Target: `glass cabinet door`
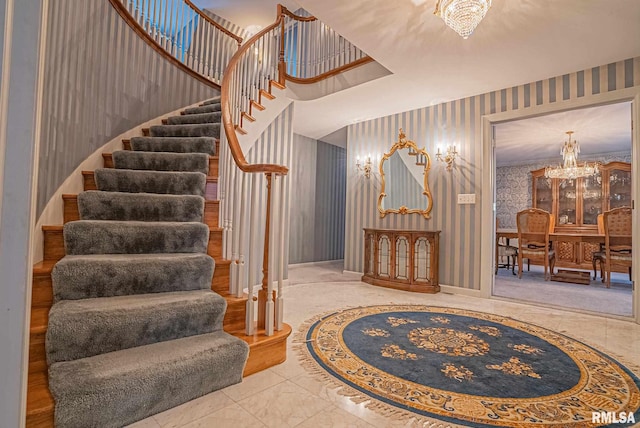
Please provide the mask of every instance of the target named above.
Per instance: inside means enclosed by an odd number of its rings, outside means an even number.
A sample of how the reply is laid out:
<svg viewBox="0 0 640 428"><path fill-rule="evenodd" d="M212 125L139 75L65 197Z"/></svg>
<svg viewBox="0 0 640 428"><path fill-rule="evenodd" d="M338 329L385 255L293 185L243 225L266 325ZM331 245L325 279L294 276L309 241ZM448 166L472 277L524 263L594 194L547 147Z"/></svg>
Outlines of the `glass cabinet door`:
<svg viewBox="0 0 640 428"><path fill-rule="evenodd" d="M539 177L534 177L535 195L535 207L552 213L552 203L553 199L552 190L552 180L543 176Z"/></svg>
<svg viewBox="0 0 640 428"><path fill-rule="evenodd" d="M414 273L413 278L414 282L429 282L431 277L431 242L425 237L418 237L414 244Z"/></svg>
<svg viewBox="0 0 640 428"><path fill-rule="evenodd" d="M612 209L625 206L631 206L631 172L619 169L611 169L609 176L609 209Z"/></svg>
<svg viewBox="0 0 640 428"><path fill-rule="evenodd" d="M582 178L582 198L583 202L582 207L582 225L597 225L597 217L602 211L602 177L600 173L590 176Z"/></svg>
<svg viewBox="0 0 640 428"><path fill-rule="evenodd" d="M379 235L378 242L378 267L377 271L379 277L384 278L390 278L391 256L391 246L390 238L386 235Z"/></svg>
<svg viewBox="0 0 640 428"><path fill-rule="evenodd" d="M406 236L398 235L395 242L395 279L400 280L409 280L409 264L410 260L409 247L409 240Z"/></svg>
<svg viewBox="0 0 640 428"><path fill-rule="evenodd" d="M557 225L576 225L577 188L577 180L573 179L563 179L559 181L558 191L558 214Z"/></svg>

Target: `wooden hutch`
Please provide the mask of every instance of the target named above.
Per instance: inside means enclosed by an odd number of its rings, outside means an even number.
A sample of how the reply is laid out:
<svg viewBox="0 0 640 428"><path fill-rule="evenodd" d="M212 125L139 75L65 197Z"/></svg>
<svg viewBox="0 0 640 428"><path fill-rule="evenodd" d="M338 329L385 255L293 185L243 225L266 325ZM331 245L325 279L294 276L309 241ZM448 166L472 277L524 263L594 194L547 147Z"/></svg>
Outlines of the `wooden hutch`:
<svg viewBox="0 0 640 428"><path fill-rule="evenodd" d="M364 229L364 274L361 281L374 285L410 291L428 293L436 293L440 291L438 280L439 246L439 231L401 230L375 229Z"/></svg>
<svg viewBox="0 0 640 428"><path fill-rule="evenodd" d="M594 234L598 233L597 222L597 216L605 211L619 207L631 205L631 164L622 162L613 162L600 166L599 173L592 176L569 179L545 178L545 168L532 171L532 207L545 210L553 214L555 218L555 231L561 233L577 234L584 233ZM556 255L556 266L579 269L592 269L592 253L599 250L599 244L580 242L565 242L559 241L555 243Z"/></svg>

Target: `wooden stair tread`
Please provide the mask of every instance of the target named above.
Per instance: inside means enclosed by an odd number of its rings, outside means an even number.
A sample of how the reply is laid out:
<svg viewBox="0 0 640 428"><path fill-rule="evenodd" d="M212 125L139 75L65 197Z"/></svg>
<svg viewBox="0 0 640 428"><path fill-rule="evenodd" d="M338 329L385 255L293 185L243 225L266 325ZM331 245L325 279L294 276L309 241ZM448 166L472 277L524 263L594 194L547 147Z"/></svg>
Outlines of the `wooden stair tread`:
<svg viewBox="0 0 640 428"><path fill-rule="evenodd" d="M255 100L251 100L250 103L250 107L253 107L261 111L265 110L265 106L264 106L256 101ZM250 111L251 113L251 110Z"/></svg>
<svg viewBox="0 0 640 428"><path fill-rule="evenodd" d="M61 231L63 230L63 226L61 225L43 225L42 227L42 231Z"/></svg>
<svg viewBox="0 0 640 428"><path fill-rule="evenodd" d="M265 336L265 329L256 329L255 333L249 336L245 334L245 330L230 331L228 333L243 340L251 346L249 347L258 346L262 344L274 342L278 342L287 337L291 334L292 330L291 326L283 322L283 329L280 331L274 331L274 334L271 336Z"/></svg>
<svg viewBox="0 0 640 428"><path fill-rule="evenodd" d="M272 80L270 80L269 83L270 88L273 87L283 90L285 89L285 86L276 81Z"/></svg>
<svg viewBox="0 0 640 428"><path fill-rule="evenodd" d="M263 89L262 88L259 92L260 96L263 96L267 99L272 100L276 98L274 95L267 91Z"/></svg>
<svg viewBox="0 0 640 428"><path fill-rule="evenodd" d="M48 275L52 273L53 267L57 262L55 261L49 260L45 260L40 262L33 265L33 274L36 275Z"/></svg>

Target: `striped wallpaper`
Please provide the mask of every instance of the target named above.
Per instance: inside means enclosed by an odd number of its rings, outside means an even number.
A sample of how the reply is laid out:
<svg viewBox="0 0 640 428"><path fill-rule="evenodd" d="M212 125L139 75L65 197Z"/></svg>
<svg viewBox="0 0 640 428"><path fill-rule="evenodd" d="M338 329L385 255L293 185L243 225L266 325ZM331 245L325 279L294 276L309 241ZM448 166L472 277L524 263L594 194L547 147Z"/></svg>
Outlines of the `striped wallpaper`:
<svg viewBox="0 0 640 428"><path fill-rule="evenodd" d="M344 239L346 192L346 149L341 147L318 141L317 147L316 170L315 207L316 218L314 230L314 261L333 260L344 259Z"/></svg>
<svg viewBox="0 0 640 428"><path fill-rule="evenodd" d="M269 126L262 134L246 155L248 163L272 163L284 165L291 168L292 162L293 132L293 116L294 106L292 102ZM261 245L254 246L251 250L251 255L246 255L259 262L253 264L256 277L259 283L262 277L262 262L264 251L264 240L260 238ZM260 174L258 180L260 192L258 203L259 213L266 213L266 202L267 198L266 179L264 174ZM289 230L285 226L285 246L284 250L285 262L284 277L287 278L287 256L289 252ZM288 198L285 202L285 219L284 224L288 225L290 221L290 204L292 199ZM285 194L290 196L291 176L286 175L285 180ZM265 228L265 219L261 218L258 236L263 237ZM248 232L246 237L247 249L249 236Z"/></svg>
<svg viewBox="0 0 640 428"><path fill-rule="evenodd" d="M57 189L82 161L100 147L128 129L166 113L215 95L219 92L192 78L167 61L141 39L123 20L107 0L95 1L55 0L55 7L49 7L40 154L37 211L38 217Z"/></svg>
<svg viewBox="0 0 640 428"><path fill-rule="evenodd" d="M550 104L564 100L575 100L597 94L640 85L640 56L609 64L539 81L350 125L348 129L347 188L345 263L345 270L363 272L363 227L380 228L440 230L440 283L470 289L480 289L480 237L483 232L480 228L482 188L481 176L482 150L481 119L484 115ZM431 219L427 220L418 215L390 215L380 220L377 210L377 197L381 186L377 175L368 180L355 170L356 156L379 155L388 149L397 140L399 127L404 127L407 137L431 154L435 153L436 145L456 144L460 155L452 172L445 171L444 164L433 160L429 180L434 203ZM457 205L455 196L460 193L476 193L476 205Z"/></svg>
<svg viewBox="0 0 640 428"><path fill-rule="evenodd" d="M290 172L292 203L291 209L289 259L290 264L342 259L344 254L344 220L346 197L346 149L294 133L293 155Z"/></svg>
<svg viewBox="0 0 640 428"><path fill-rule="evenodd" d="M246 30L240 26L236 25L225 19L208 9L201 10L215 22L232 33L243 38L243 43L248 40Z"/></svg>

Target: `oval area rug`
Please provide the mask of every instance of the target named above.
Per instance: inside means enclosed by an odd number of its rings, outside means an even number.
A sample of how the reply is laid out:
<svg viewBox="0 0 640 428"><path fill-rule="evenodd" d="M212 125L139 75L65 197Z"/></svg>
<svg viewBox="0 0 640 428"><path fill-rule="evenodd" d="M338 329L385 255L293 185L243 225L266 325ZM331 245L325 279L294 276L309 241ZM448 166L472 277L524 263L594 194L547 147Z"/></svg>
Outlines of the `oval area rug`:
<svg viewBox="0 0 640 428"><path fill-rule="evenodd" d="M344 309L309 321L302 326L300 332L303 365L342 387L342 394L351 396L357 401L372 400L367 407L401 418L415 418L476 427L542 427L633 426L640 421L640 379L629 369L607 355L571 338L538 326L498 315L453 308L416 305L384 305Z"/></svg>

